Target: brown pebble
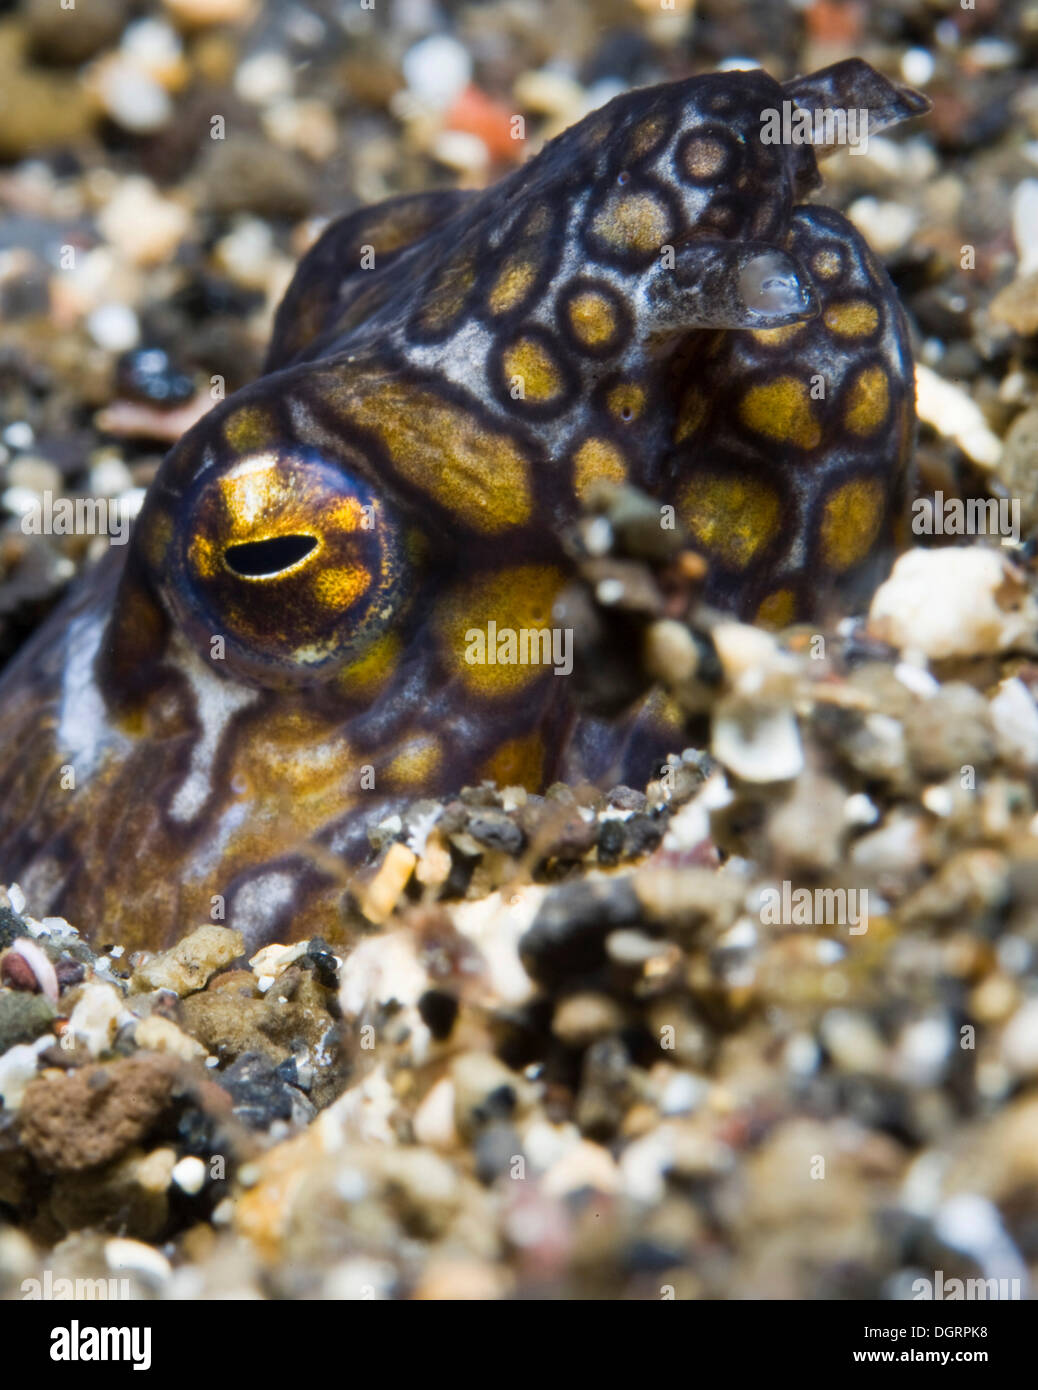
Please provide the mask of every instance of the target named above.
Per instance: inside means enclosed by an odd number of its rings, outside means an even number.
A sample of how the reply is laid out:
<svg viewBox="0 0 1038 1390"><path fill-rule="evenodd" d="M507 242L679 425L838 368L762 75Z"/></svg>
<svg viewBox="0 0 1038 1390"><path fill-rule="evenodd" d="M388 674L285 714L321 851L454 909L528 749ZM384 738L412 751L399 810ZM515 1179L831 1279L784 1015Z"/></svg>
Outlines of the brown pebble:
<svg viewBox="0 0 1038 1390"><path fill-rule="evenodd" d="M76 1173L110 1161L140 1142L167 1105L182 1064L166 1055L150 1054L120 1060L106 1066L87 1066L66 1075L35 1078L26 1089L20 1113L23 1144L45 1170Z"/></svg>
<svg viewBox="0 0 1038 1390"><path fill-rule="evenodd" d="M35 973L29 963L17 951L9 951L0 963L0 980L10 988L21 991L39 992L40 985Z"/></svg>

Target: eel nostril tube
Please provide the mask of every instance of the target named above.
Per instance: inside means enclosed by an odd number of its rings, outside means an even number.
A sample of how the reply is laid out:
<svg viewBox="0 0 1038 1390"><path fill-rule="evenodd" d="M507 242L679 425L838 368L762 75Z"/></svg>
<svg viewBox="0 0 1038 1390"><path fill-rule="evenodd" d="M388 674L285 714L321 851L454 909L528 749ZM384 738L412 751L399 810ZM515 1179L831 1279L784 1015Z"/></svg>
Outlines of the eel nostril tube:
<svg viewBox="0 0 1038 1390"><path fill-rule="evenodd" d="M739 275L739 290L747 307L767 316L785 316L810 310L812 300L810 293L786 256L776 252L755 256L744 265Z"/></svg>

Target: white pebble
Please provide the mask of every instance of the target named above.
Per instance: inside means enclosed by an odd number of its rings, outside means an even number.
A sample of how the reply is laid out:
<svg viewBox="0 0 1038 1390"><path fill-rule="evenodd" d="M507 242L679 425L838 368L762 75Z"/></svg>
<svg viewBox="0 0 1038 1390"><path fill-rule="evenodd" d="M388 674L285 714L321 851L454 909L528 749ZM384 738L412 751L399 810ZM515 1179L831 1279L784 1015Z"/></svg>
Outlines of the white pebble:
<svg viewBox="0 0 1038 1390"><path fill-rule="evenodd" d="M969 48L969 59L977 66L988 71L996 71L1013 66L1018 61L1019 51L1016 45L1006 40L993 36L986 36L975 41Z"/></svg>
<svg viewBox="0 0 1038 1390"><path fill-rule="evenodd" d="M409 49L402 59L402 71L407 87L430 107L442 110L449 106L470 82L472 74L472 60L467 50L458 40L446 35L434 35L422 40Z"/></svg>
<svg viewBox="0 0 1038 1390"><path fill-rule="evenodd" d="M86 326L90 335L98 346L112 353L120 353L136 346L140 337L140 326L135 312L128 305L117 303L99 305L87 317Z"/></svg>
<svg viewBox="0 0 1038 1390"><path fill-rule="evenodd" d="M173 108L169 97L162 85L133 62L117 55L105 61L98 73L101 99L107 113L117 125L135 134L148 134L163 128L170 120Z"/></svg>
<svg viewBox="0 0 1038 1390"><path fill-rule="evenodd" d="M904 81L915 87L924 86L932 79L936 64L934 56L926 49L917 47L906 50L901 59L901 70Z"/></svg>
<svg viewBox="0 0 1038 1390"><path fill-rule="evenodd" d="M629 1144L623 1152L620 1163L624 1192L631 1200L651 1206L661 1201L665 1191L664 1176L671 1166L673 1159L673 1142L669 1131L658 1128Z"/></svg>
<svg viewBox="0 0 1038 1390"><path fill-rule="evenodd" d="M1024 592L1002 552L980 546L914 549L899 557L890 576L872 598L868 627L869 634L906 652L933 659L994 654L1020 644L1033 651L1038 615L1034 600Z"/></svg>
<svg viewBox="0 0 1038 1390"><path fill-rule="evenodd" d="M29 454L23 454L11 463L7 470L7 480L12 487L25 487L40 495L48 489L57 494L62 486L62 477L59 469L48 460Z"/></svg>
<svg viewBox="0 0 1038 1390"><path fill-rule="evenodd" d="M991 1247L1000 1243L1005 1238L999 1211L989 1200L975 1193L959 1193L945 1200L936 1213L933 1224L935 1233L941 1241L951 1247L982 1259Z"/></svg>
<svg viewBox="0 0 1038 1390"><path fill-rule="evenodd" d="M709 1083L701 1077L685 1072L679 1072L672 1076L667 1083L660 1101L660 1112L667 1116L688 1115L700 1107L704 1102L709 1091Z"/></svg>
<svg viewBox="0 0 1038 1390"><path fill-rule="evenodd" d="M990 704L996 742L1001 757L1010 763L1030 769L1038 766L1038 707L1027 686L1016 676L1003 681Z"/></svg>
<svg viewBox="0 0 1038 1390"><path fill-rule="evenodd" d="M432 152L436 159L448 167L466 173L476 173L485 169L489 163L489 152L484 142L479 136L469 132L453 130L443 130L438 133L433 141Z"/></svg>
<svg viewBox="0 0 1038 1390"><path fill-rule="evenodd" d="M587 111L586 94L582 86L571 76L561 71L547 68L539 70L532 70L520 75L515 84L514 95L517 105L523 110L561 118L569 121L578 119Z"/></svg>
<svg viewBox="0 0 1038 1390"><path fill-rule="evenodd" d="M5 1110L12 1111L19 1108L26 1088L36 1075L37 1071L38 1054L57 1043L56 1037L49 1033L28 1044L15 1045L0 1056L0 1096Z"/></svg>
<svg viewBox="0 0 1038 1390"><path fill-rule="evenodd" d="M783 1050L783 1062L788 1071L797 1076L810 1076L816 1072L821 1062L821 1052L813 1037L805 1033L798 1033L789 1039Z"/></svg>
<svg viewBox="0 0 1038 1390"><path fill-rule="evenodd" d="M388 1260L380 1261L364 1256L358 1256L346 1260L332 1269L324 1278L321 1295L326 1299L338 1301L351 1301L366 1300L373 1297L381 1299L390 1297L397 1279L396 1267Z"/></svg>
<svg viewBox="0 0 1038 1390"><path fill-rule="evenodd" d="M738 776L751 783L768 783L788 780L798 775L804 766L804 756L796 718L789 706L772 707L749 705L738 699L725 699L719 706L713 720L711 751L714 757Z"/></svg>
<svg viewBox="0 0 1038 1390"><path fill-rule="evenodd" d="M901 661L895 667L894 674L899 683L912 692L924 699L932 698L940 689L940 685L932 674L924 667L908 661Z"/></svg>
<svg viewBox="0 0 1038 1390"><path fill-rule="evenodd" d="M781 649L773 635L747 624L721 621L712 631L712 638L726 680L734 693L752 699L765 695L779 696L792 694L798 671L796 660Z"/></svg>
<svg viewBox="0 0 1038 1390"><path fill-rule="evenodd" d="M110 1270L131 1273L156 1284L163 1284L171 1275L171 1265L161 1251L143 1242L126 1238L114 1238L107 1241L104 1248L106 1264Z"/></svg>
<svg viewBox="0 0 1038 1390"><path fill-rule="evenodd" d="M928 840L923 821L918 817L894 813L890 822L862 837L854 843L851 853L852 862L856 869L873 876L897 874L908 875L921 864Z"/></svg>
<svg viewBox="0 0 1038 1390"><path fill-rule="evenodd" d="M848 216L880 256L890 255L902 249L912 236L918 223L918 216L914 210L902 204L889 201L883 201L871 196L865 196L855 201L848 210Z"/></svg>
<svg viewBox="0 0 1038 1390"><path fill-rule="evenodd" d="M134 21L124 30L120 44L120 51L146 74L160 81L165 74L176 68L183 56L183 48L179 37L174 29L164 21L154 18L143 18Z"/></svg>
<svg viewBox="0 0 1038 1390"><path fill-rule="evenodd" d="M896 1071L904 1084L915 1087L925 1087L938 1084L943 1077L953 1045L953 1032L948 1018L939 1014L913 1021L903 1028L898 1038L896 1058Z"/></svg>
<svg viewBox="0 0 1038 1390"><path fill-rule="evenodd" d="M178 1161L174 1166L171 1174L173 1183L186 1193L190 1195L195 1195L200 1192L205 1183L207 1175L206 1166L202 1159L196 1156L186 1156Z"/></svg>
<svg viewBox="0 0 1038 1390"><path fill-rule="evenodd" d="M294 75L292 67L285 56L273 50L265 50L252 55L239 65L234 78L234 89L244 101L261 106L292 96L294 89Z"/></svg>
<svg viewBox="0 0 1038 1390"><path fill-rule="evenodd" d="M453 1082L448 1078L442 1078L432 1088L418 1107L413 1118L413 1128L415 1137L420 1144L448 1152L457 1145L458 1139L454 1121L455 1094Z"/></svg>
<svg viewBox="0 0 1038 1390"><path fill-rule="evenodd" d="M1038 179L1025 179L1015 189L1012 200L1012 221L1013 233L1020 260L1018 278L1038 270Z"/></svg>
<svg viewBox="0 0 1038 1390"><path fill-rule="evenodd" d="M690 850L708 840L710 835L710 813L730 805L734 798L723 773L719 768L713 772L694 799L681 808L671 819L663 843L665 851L677 853Z"/></svg>
<svg viewBox="0 0 1038 1390"><path fill-rule="evenodd" d="M121 996L112 985L94 981L85 985L78 1001L70 1017L68 1027L73 1036L85 1043L92 1056L100 1056L107 1052L121 1023L133 1021L133 1016L125 1007Z"/></svg>
<svg viewBox="0 0 1038 1390"><path fill-rule="evenodd" d="M89 471L89 491L96 496L107 497L118 497L132 487L132 476L124 460L115 453L107 453L96 459Z"/></svg>
<svg viewBox="0 0 1038 1390"><path fill-rule="evenodd" d="M155 185L147 178L138 176L123 180L98 215L98 225L107 242L136 265L151 266L171 257L190 226L190 215L181 204L160 194Z"/></svg>
<svg viewBox="0 0 1038 1390"><path fill-rule="evenodd" d="M329 159L338 145L338 131L333 113L324 103L317 101L282 99L268 106L262 113L262 124L267 135L277 144L287 149L299 151L320 162Z"/></svg>
<svg viewBox="0 0 1038 1390"><path fill-rule="evenodd" d="M580 1132L573 1123L552 1124L546 1120L534 1119L523 1133L523 1148L535 1173L543 1173L553 1166L565 1153L581 1142Z"/></svg>
<svg viewBox="0 0 1038 1390"><path fill-rule="evenodd" d="M871 1072L879 1073L883 1070L886 1048L881 1037L866 1014L846 1008L835 1008L827 1011L820 1022L819 1031L822 1042L840 1070L849 1073Z"/></svg>
<svg viewBox="0 0 1038 1390"><path fill-rule="evenodd" d="M250 288L263 288L266 284L274 250L273 232L268 225L256 218L244 217L237 220L231 230L215 246L215 258L217 263L240 284Z"/></svg>
<svg viewBox="0 0 1038 1390"><path fill-rule="evenodd" d="M990 428L981 410L963 388L939 375L924 364L916 363L917 415L943 437L952 439L973 461L983 467L994 468L1002 456L1002 442Z"/></svg>
<svg viewBox="0 0 1038 1390"><path fill-rule="evenodd" d="M954 808L954 799L951 791L946 785L934 785L925 789L921 797L921 801L924 807L937 817L944 818L950 816Z"/></svg>
<svg viewBox="0 0 1038 1390"><path fill-rule="evenodd" d="M1015 1075L1032 1076L1038 1073L1038 1000L1032 999L1024 1003L1017 1011L1007 1025L1001 1039L1001 1058Z"/></svg>
<svg viewBox="0 0 1038 1390"><path fill-rule="evenodd" d="M583 1139L556 1161L542 1179L541 1190L545 1196L562 1198L588 1188L607 1194L617 1194L621 1188L620 1172L610 1152L603 1146Z"/></svg>
<svg viewBox="0 0 1038 1390"><path fill-rule="evenodd" d="M36 513L40 503L40 494L35 488L19 485L15 485L6 488L0 495L0 502L6 512L13 516L26 517Z"/></svg>
<svg viewBox="0 0 1038 1390"><path fill-rule="evenodd" d="M3 442L14 450L25 450L31 447L35 439L35 433L27 421L14 421L3 430Z"/></svg>
<svg viewBox="0 0 1038 1390"><path fill-rule="evenodd" d="M344 1013L351 1018L357 1018L369 1007L392 1000L403 1006L416 1004L428 985L425 970L418 957L414 941L408 932L401 930L378 937L366 937L348 957L340 974L339 1001Z"/></svg>
<svg viewBox="0 0 1038 1390"><path fill-rule="evenodd" d="M274 943L262 948L249 960L249 966L258 977L274 980L307 952L310 943L304 941L291 946Z"/></svg>
<svg viewBox="0 0 1038 1390"><path fill-rule="evenodd" d="M866 793L858 792L848 797L844 805L844 817L847 825L874 825L879 818L879 809Z"/></svg>
<svg viewBox="0 0 1038 1390"><path fill-rule="evenodd" d="M1030 966L1033 955L1032 945L1021 936L1007 935L1000 939L996 953L1000 967L1010 974L1019 975L1024 973Z"/></svg>

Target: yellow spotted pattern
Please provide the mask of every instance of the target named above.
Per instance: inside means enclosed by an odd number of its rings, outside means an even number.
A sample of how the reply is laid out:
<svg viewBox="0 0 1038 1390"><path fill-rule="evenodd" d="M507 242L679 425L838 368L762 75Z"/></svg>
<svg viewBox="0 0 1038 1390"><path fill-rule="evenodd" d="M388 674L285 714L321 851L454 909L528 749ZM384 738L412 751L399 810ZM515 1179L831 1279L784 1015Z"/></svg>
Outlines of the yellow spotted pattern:
<svg viewBox="0 0 1038 1390"><path fill-rule="evenodd" d="M848 429L859 436L867 436L874 433L883 425L889 410L889 389L886 373L882 367L876 365L863 369L857 376L849 389L845 412L845 422Z"/></svg>
<svg viewBox="0 0 1038 1390"><path fill-rule="evenodd" d="M606 402L609 413L617 420L630 421L640 417L645 408L645 392L642 386L632 383L623 383L611 389L607 395Z"/></svg>
<svg viewBox="0 0 1038 1390"><path fill-rule="evenodd" d="M443 762L443 748L439 741L431 735L423 734L416 737L405 744L385 769L383 775L386 781L393 787L405 788L416 785L428 785L438 772Z"/></svg>
<svg viewBox="0 0 1038 1390"><path fill-rule="evenodd" d="M525 523L532 513L533 503L529 461L510 436L487 425L478 415L432 392L390 380L371 390L340 400L340 407L356 425L372 430L386 449L397 472L468 524L483 533L495 534Z"/></svg>
<svg viewBox="0 0 1038 1390"><path fill-rule="evenodd" d="M498 315L507 313L523 301L536 281L539 266L530 259L518 258L508 260L492 286L488 296L488 306L492 314Z"/></svg>
<svg viewBox="0 0 1038 1390"><path fill-rule="evenodd" d="M439 274L423 301L418 320L425 332L438 333L445 331L461 312L477 277L478 265L475 253L470 251L451 260Z"/></svg>
<svg viewBox="0 0 1038 1390"><path fill-rule="evenodd" d="M553 602L564 581L563 573L553 566L525 565L480 575L453 588L442 601L436 619L438 646L445 665L459 677L467 688L479 696L494 697L513 695L542 677L551 667L531 664L469 663L465 658L471 631L478 630L488 637L490 624L494 622L496 634L551 627Z"/></svg>
<svg viewBox="0 0 1038 1390"><path fill-rule="evenodd" d="M269 412L258 406L246 406L229 415L223 426L224 437L231 449L238 453L246 453L262 448L270 443L275 437L276 426Z"/></svg>
<svg viewBox="0 0 1038 1390"><path fill-rule="evenodd" d="M811 262L811 268L815 275L827 280L836 278L842 273L843 261L841 253L834 249L824 249L815 254Z"/></svg>
<svg viewBox="0 0 1038 1390"><path fill-rule="evenodd" d="M679 407L675 432L675 442L680 443L694 434L706 418L708 402L704 394L695 387L690 387L684 393Z"/></svg>
<svg viewBox="0 0 1038 1390"><path fill-rule="evenodd" d="M621 451L606 439L591 438L581 445L574 457L574 488L578 496L583 499L594 482L601 479L618 483L625 482L627 475L626 462Z"/></svg>
<svg viewBox="0 0 1038 1390"><path fill-rule="evenodd" d="M505 741L495 751L480 770L482 778L492 780L500 787L521 786L536 793L543 785L545 756L543 740L537 732Z"/></svg>
<svg viewBox="0 0 1038 1390"><path fill-rule="evenodd" d="M815 449L821 440L821 427L815 415L806 384L794 376L780 376L771 381L751 387L744 396L740 408L740 416L745 426L757 433L768 438L805 449Z"/></svg>
<svg viewBox="0 0 1038 1390"><path fill-rule="evenodd" d="M722 141L713 136L706 135L690 139L683 149L683 158L685 166L690 176L696 179L711 179L716 177L726 163L727 151Z"/></svg>
<svg viewBox="0 0 1038 1390"><path fill-rule="evenodd" d="M803 333L805 326L802 322L768 329L750 330L753 340L765 347L779 347L784 346Z"/></svg>
<svg viewBox="0 0 1038 1390"><path fill-rule="evenodd" d="M140 543L145 546L147 561L156 571L161 571L164 567L169 547L173 538L173 520L166 511L154 511L150 515L146 531L143 522L138 524L138 534L141 538Z"/></svg>
<svg viewBox="0 0 1038 1390"><path fill-rule="evenodd" d="M706 473L692 477L680 496L680 513L685 526L698 544L734 569L745 569L777 534L781 517L780 497L772 488L754 479Z"/></svg>
<svg viewBox="0 0 1038 1390"><path fill-rule="evenodd" d="M671 236L671 221L668 209L659 199L646 192L635 192L627 194L614 193L604 203L592 220L592 231L606 245L618 252L648 253L657 251Z"/></svg>
<svg viewBox="0 0 1038 1390"><path fill-rule="evenodd" d="M578 342L591 349L603 349L612 344L618 335L619 327L613 305L605 295L592 290L577 293L567 306L570 328Z"/></svg>
<svg viewBox="0 0 1038 1390"><path fill-rule="evenodd" d="M868 554L878 533L883 518L884 490L878 478L852 480L837 488L825 503L820 534L823 561L834 571L843 572L864 559Z"/></svg>
<svg viewBox="0 0 1038 1390"><path fill-rule="evenodd" d="M509 382L517 378L521 381L525 400L536 403L549 403L561 394L563 387L562 375L551 353L543 343L536 339L523 336L505 348L502 357L502 366L505 377Z"/></svg>
<svg viewBox="0 0 1038 1390"><path fill-rule="evenodd" d="M635 161L650 153L666 136L670 123L663 114L655 113L642 119L629 133L625 149L626 158Z"/></svg>
<svg viewBox="0 0 1038 1390"><path fill-rule="evenodd" d="M796 604L794 592L788 588L781 588L768 595L759 605L756 616L756 621L767 628L778 629L788 626L794 620Z"/></svg>
<svg viewBox="0 0 1038 1390"><path fill-rule="evenodd" d="M402 654L403 646L401 639L396 633L387 632L373 642L364 655L341 671L338 678L339 688L348 696L360 698L370 698L388 679L396 668Z"/></svg>
<svg viewBox="0 0 1038 1390"><path fill-rule="evenodd" d="M253 730L251 739L237 743L228 781L241 788L240 795L251 800L259 800L293 818L293 824L299 826L301 840L341 811L343 769L354 761L355 754L345 737L317 716L297 708L272 708ZM246 821L242 833L262 835L265 829L261 823Z"/></svg>
<svg viewBox="0 0 1038 1390"><path fill-rule="evenodd" d="M834 333L841 337L858 338L871 336L877 330L879 323L879 314L877 308L866 299L853 299L830 305L825 311L823 317L826 326Z"/></svg>

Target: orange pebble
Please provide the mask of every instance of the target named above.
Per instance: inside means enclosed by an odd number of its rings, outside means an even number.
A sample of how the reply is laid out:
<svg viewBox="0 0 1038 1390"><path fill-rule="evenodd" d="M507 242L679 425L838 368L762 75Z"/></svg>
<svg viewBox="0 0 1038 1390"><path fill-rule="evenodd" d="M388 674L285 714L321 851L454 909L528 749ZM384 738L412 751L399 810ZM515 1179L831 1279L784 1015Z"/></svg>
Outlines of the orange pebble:
<svg viewBox="0 0 1038 1390"><path fill-rule="evenodd" d="M809 34L816 42L846 45L852 47L861 39L864 17L861 7L857 4L836 3L832 0L817 0L806 12L805 18Z"/></svg>
<svg viewBox="0 0 1038 1390"><path fill-rule="evenodd" d="M448 110L445 121L445 128L476 135L483 141L492 159L496 161L520 163L523 157L525 142L512 136L512 124L515 113L471 83L460 94Z"/></svg>

